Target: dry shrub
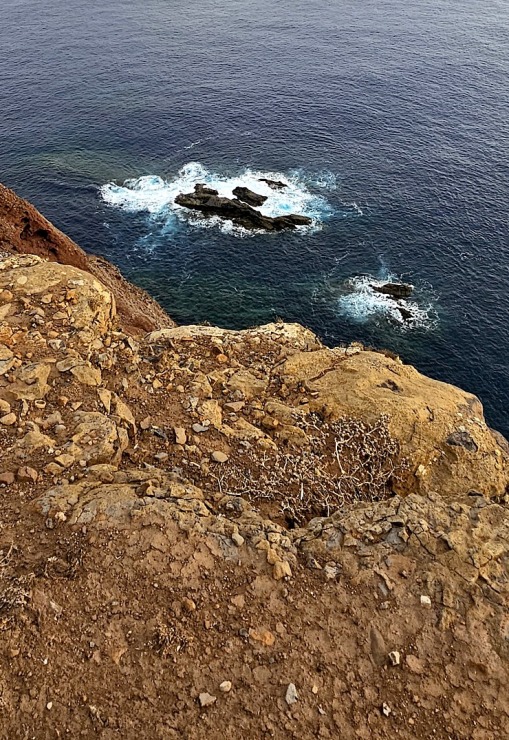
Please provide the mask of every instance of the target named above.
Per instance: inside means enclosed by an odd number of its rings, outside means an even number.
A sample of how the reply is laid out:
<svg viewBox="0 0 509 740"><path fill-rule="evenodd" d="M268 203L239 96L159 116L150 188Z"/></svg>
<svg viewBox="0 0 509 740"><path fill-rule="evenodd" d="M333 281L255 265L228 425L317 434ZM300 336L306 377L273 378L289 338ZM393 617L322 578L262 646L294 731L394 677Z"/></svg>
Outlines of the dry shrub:
<svg viewBox="0 0 509 740"><path fill-rule="evenodd" d="M172 654L176 654L184 650L188 644L188 640L175 625L170 625L163 622L158 622L151 640L151 645L156 652L164 659L168 658Z"/></svg>
<svg viewBox="0 0 509 740"><path fill-rule="evenodd" d="M344 417L335 422L327 422L314 414L297 423L308 436L308 444L300 448L292 448L262 453L252 447L230 463L219 480L221 492L244 496L254 503L276 502L290 526L299 526L316 516L328 516L337 510L361 501L378 501L393 495L393 485L408 466L401 460L399 443L390 436L387 416L382 416L372 424L354 418Z"/></svg>

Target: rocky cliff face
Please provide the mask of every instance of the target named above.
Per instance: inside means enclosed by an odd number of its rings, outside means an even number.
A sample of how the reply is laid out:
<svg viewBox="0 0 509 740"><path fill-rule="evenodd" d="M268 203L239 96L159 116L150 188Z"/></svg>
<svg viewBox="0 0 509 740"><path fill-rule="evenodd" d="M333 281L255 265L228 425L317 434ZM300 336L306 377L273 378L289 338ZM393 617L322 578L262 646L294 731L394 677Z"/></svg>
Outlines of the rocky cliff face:
<svg viewBox="0 0 509 740"><path fill-rule="evenodd" d="M68 237L56 228L29 203L4 186L0 184L0 251L19 254L34 254L59 263L71 265L86 271L99 278L106 287L114 294L119 314L126 326L135 332L145 332L166 326L173 326L173 323L157 302L142 290L127 282L115 267L102 258L92 255L88 255Z"/></svg>
<svg viewBox="0 0 509 740"><path fill-rule="evenodd" d="M118 312L114 291L92 273L89 259L69 248L65 265L30 253L22 246L59 258L67 239L40 221L47 234L22 237L11 213L1 232L6 256L0 262L0 617L3 641L0 681L6 737L76 735L108 737L296 737L419 737L491 739L509 735L507 598L509 453L506 442L486 426L479 400L461 390L427 378L401 362L357 345L329 350L310 332L297 324L274 324L240 332L197 326L155 328L142 335L131 330L133 313Z"/></svg>

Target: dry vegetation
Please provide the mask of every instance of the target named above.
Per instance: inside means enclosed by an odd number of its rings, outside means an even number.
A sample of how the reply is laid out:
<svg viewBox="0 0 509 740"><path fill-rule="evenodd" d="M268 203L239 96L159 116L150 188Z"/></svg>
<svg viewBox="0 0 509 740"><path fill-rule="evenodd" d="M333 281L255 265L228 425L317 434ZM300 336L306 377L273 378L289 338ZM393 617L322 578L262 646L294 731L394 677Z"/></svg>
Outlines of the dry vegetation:
<svg viewBox="0 0 509 740"><path fill-rule="evenodd" d="M394 482L406 470L406 462L401 460L399 443L390 436L386 417L382 416L374 423L368 424L358 419L345 417L331 423L314 414L298 422L310 441L306 446L289 450L266 451L263 455L249 448L233 460L218 481L221 492L245 496L253 503L269 502L276 503L289 526L299 526L316 516L328 516L338 509L357 501L380 501L392 495Z"/></svg>

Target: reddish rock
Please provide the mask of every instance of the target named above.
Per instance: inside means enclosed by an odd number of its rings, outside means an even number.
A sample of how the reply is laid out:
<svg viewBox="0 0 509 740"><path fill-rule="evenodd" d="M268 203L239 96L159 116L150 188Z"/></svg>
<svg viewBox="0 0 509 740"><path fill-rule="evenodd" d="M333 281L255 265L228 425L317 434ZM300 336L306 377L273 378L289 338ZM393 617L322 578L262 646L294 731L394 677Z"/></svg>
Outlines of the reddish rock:
<svg viewBox="0 0 509 740"><path fill-rule="evenodd" d="M36 208L0 183L0 251L16 254L34 254L62 264L71 265L93 274L114 294L118 313L125 327L140 332L146 332L165 327L175 326L174 323L157 302L141 289L127 282L118 269L100 257L86 254L78 245L54 226L38 212Z"/></svg>
<svg viewBox="0 0 509 740"><path fill-rule="evenodd" d="M34 468L27 466L23 466L18 469L17 474L17 479L22 482L31 482L35 483L38 478L38 472Z"/></svg>

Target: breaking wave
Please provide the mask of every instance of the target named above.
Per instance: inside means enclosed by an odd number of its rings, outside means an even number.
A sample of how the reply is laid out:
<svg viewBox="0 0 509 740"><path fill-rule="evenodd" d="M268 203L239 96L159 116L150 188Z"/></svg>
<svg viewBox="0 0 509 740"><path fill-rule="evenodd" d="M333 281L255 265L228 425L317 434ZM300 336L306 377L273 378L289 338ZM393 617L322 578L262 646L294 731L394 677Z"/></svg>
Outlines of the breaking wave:
<svg viewBox="0 0 509 740"><path fill-rule="evenodd" d="M277 172L254 171L248 168L237 176L227 176L212 172L199 163L191 162L182 167L174 179L166 179L153 175L127 180L121 185L111 182L100 187L101 198L108 204L128 212L146 212L156 219L167 222L172 219L184 219L198 226L206 228L216 227L227 233L233 233L240 236L252 233L219 218L205 218L175 204L175 197L180 193L192 192L196 183L202 183L217 190L220 196L232 197L232 190L238 186L247 187L268 198L259 210L262 214L273 217L294 213L309 216L312 220L311 226L299 227L299 230L317 230L332 213L333 209L322 193L318 194L312 192L308 186L317 185L312 180L308 183L300 172L287 175ZM273 190L265 183L260 181L260 177L284 182L287 186L281 190ZM335 178L331 175L328 180L323 175L319 186L322 190L335 187Z"/></svg>
<svg viewBox="0 0 509 740"><path fill-rule="evenodd" d="M399 282L398 278L391 274L384 279L380 279L369 276L352 277L342 285L342 294L338 299L338 306L340 313L355 323L364 324L371 322L389 321L403 330L419 328L429 330L436 327L438 319L433 298L429 295L429 291L415 291L410 299L402 299L396 300L387 295L375 291L372 286L381 286L388 282Z"/></svg>

